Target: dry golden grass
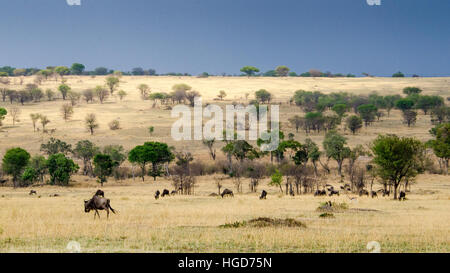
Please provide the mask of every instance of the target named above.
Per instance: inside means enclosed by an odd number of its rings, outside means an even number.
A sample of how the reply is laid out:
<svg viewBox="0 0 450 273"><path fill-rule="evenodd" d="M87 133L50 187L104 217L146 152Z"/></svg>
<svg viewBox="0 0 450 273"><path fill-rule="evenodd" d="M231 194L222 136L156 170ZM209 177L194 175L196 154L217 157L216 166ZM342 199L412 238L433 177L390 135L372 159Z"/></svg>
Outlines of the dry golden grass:
<svg viewBox="0 0 450 273"><path fill-rule="evenodd" d="M101 219L93 220L93 213L87 214L83 212L83 199L88 199L97 189L94 181L75 187L63 188L46 186L33 188L38 192L38 196L28 196L29 189L0 188L0 252L65 252L67 243L73 240L79 241L84 252L274 252L367 252L366 246L369 241L379 241L382 252L449 252L450 194L449 177L422 175L405 202L382 198L357 197L357 201L351 201L347 196L333 197L315 197L309 195L290 197L279 194L278 190L263 184L258 188L269 190L268 200L259 200L257 194L236 194L234 198L208 197L210 193L217 191L212 177L201 177L194 196L175 196L154 200L153 195L156 189L170 188L170 183L162 179L143 183L138 180L119 183L112 182L103 188L112 206L120 212L106 220L106 212L101 212ZM218 227L224 224L251 220L258 217L291 218L306 224L306 228L288 227L252 227L224 228ZM340 213L334 213L335 218L319 218L321 212L315 211L321 203L329 200L349 204L349 209ZM229 180L225 187L232 188L232 184ZM48 197L57 192L61 197ZM362 208L378 211L357 211ZM436 193L426 194L431 189Z"/></svg>
<svg viewBox="0 0 450 273"><path fill-rule="evenodd" d="M171 188L170 182L163 179L143 183L138 180L119 183L110 182L103 188L113 207L120 211L107 220L103 211L101 220L93 220L93 214L84 214L82 202L94 193L98 185L92 180L76 176L72 187L64 188L46 186L35 188L41 197L28 195L29 189L0 188L0 252L24 251L31 252L64 252L68 241L80 241L83 251L96 252L177 252L181 251L192 252L210 251L215 252L365 252L368 241L379 241L383 252L449 252L450 234L450 177L435 175L421 175L405 203L383 198L373 199L358 197L357 203L351 202L347 196L316 198L310 195L292 197L280 196L276 189L268 187L266 181L259 188L269 190L268 200L260 201L255 194L237 194L233 200L207 196L215 190L213 177L200 177L194 196L178 196L156 200L152 196L156 189ZM174 142L170 137L170 127L174 119L170 118L170 111L151 107L151 101L142 101L136 88L141 82L151 86L153 92L162 91L169 92L172 84L187 83L202 94L205 100L211 101L222 89L228 93L227 101L245 101L245 94L263 88L273 93L278 101L286 102L295 90L302 89L326 92L345 91L364 95L376 90L381 94L400 94L403 87L416 86L423 88L425 93L450 97L449 78L407 78L403 79L383 78L332 79L324 78L232 78L212 77L205 79L189 77L122 77L120 88L130 94L121 102L115 97L102 104L77 104L72 121L64 122L60 114L61 100L22 105L21 121L14 126L9 116L0 130L0 158L9 147L23 147L33 154L39 153L40 144L51 136L39 133L34 134L29 113L46 114L52 122L46 127L58 129L53 136L72 144L86 138L99 145L120 144L129 149L150 140L167 142L178 150L191 151L197 159L209 160L206 148L199 142ZM348 138L348 145L367 144L380 133L395 133L402 136L414 136L422 140L430 139L428 131L431 127L429 116L419 115L417 124L409 129L403 125L399 111L392 111L391 115L354 136L340 129ZM263 228L218 228L223 224L250 220L259 217L292 218L306 224L306 228L269 227ZM320 213L316 209L320 203L329 200L349 203L350 210L335 214L335 218L319 218ZM105 77L68 77L68 83L76 92L104 83ZM87 113L96 113L100 127L93 137L84 129L83 120ZM302 113L296 106L281 106L281 121L286 122L289 117ZM122 130L110 131L107 124L114 119L120 119ZM40 87L55 89L58 83L48 80ZM321 145L324 135L309 136ZM303 141L307 136L302 132L295 135L297 140ZM282 128L287 133L296 131L285 123ZM150 126L155 126L155 132L151 137L146 129ZM374 209L379 211L358 211L354 208ZM226 187L234 189L232 182L228 180ZM10 107L8 103L0 102L0 107ZM48 197L54 193L59 193L61 197ZM33 78L26 78L25 83L32 82ZM427 194L428 190L434 190L435 194ZM330 181L338 180L331 176Z"/></svg>

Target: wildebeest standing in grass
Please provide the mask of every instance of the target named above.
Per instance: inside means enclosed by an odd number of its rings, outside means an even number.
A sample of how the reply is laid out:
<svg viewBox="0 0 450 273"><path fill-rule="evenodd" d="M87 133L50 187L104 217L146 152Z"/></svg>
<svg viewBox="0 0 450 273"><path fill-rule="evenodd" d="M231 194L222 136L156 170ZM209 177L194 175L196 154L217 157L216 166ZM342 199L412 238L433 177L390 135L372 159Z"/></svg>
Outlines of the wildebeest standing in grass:
<svg viewBox="0 0 450 273"><path fill-rule="evenodd" d="M31 190L29 194L30 195L34 195L32 194L36 195L38 193L34 190Z"/></svg>
<svg viewBox="0 0 450 273"><path fill-rule="evenodd" d="M406 199L406 193L403 191L400 192L399 201L403 201L401 200L405 201Z"/></svg>
<svg viewBox="0 0 450 273"><path fill-rule="evenodd" d="M156 200L158 199L160 195L160 191L158 189L155 193L155 196L154 196Z"/></svg>
<svg viewBox="0 0 450 273"><path fill-rule="evenodd" d="M170 196L170 194L169 190L165 189L164 189L161 195L161 197Z"/></svg>
<svg viewBox="0 0 450 273"><path fill-rule="evenodd" d="M111 207L110 202L110 200L103 197L97 196L92 196L94 197L89 200L84 200L85 206L85 212L88 213L92 210L94 210L95 211L94 216L94 220L96 215L100 218L100 214L99 214L98 210L106 210L107 214L107 218L109 218L109 210L111 210L115 215L115 210Z"/></svg>
<svg viewBox="0 0 450 273"><path fill-rule="evenodd" d="M221 195L222 199L224 196L229 196L234 197L233 191L232 191L228 189L224 189L224 190Z"/></svg>
<svg viewBox="0 0 450 273"><path fill-rule="evenodd" d="M260 199L266 199L267 193L265 190L263 190L259 198Z"/></svg>
<svg viewBox="0 0 450 273"><path fill-rule="evenodd" d="M371 196L372 198L377 197L378 198L377 192L375 191L371 191Z"/></svg>

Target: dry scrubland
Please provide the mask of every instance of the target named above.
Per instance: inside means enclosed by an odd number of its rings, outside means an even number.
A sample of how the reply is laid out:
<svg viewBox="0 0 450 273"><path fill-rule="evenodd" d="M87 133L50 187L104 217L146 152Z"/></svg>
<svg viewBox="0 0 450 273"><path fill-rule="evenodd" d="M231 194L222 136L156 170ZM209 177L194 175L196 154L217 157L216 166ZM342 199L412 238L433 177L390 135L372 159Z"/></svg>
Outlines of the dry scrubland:
<svg viewBox="0 0 450 273"><path fill-rule="evenodd" d="M194 196L177 196L156 200L152 196L156 189L171 188L170 182L164 179L140 181L108 182L104 189L114 208L119 210L119 215L113 215L107 222L104 211L101 220L93 221L93 214L84 214L83 199L88 199L98 187L95 180L74 176L71 187L36 187L39 196L28 196L29 189L0 188L0 251L64 252L68 241L80 241L83 251L190 252L208 251L227 252L235 251L262 252L268 251L279 252L293 251L316 252L367 252L366 245L369 241L379 241L383 252L450 252L450 177L435 175L420 175L405 203L384 198L358 197L356 202L343 195L336 197L314 197L310 195L291 197L281 196L275 188L267 186L267 180L258 187L269 191L268 200L260 201L255 194L237 194L233 200L207 196L216 190L212 177L200 177ZM444 78L336 78L232 78L212 77L208 78L178 77L121 77L120 88L129 94L121 103L118 98L111 98L104 104L82 102L76 106L72 121L64 122L60 115L61 100L21 106L21 121L14 126L9 116L0 131L0 158L9 147L19 146L28 150L31 154L38 153L40 144L51 136L34 133L29 113L46 114L52 122L46 127L58 129L53 136L73 144L82 139L88 139L100 146L119 143L128 149L149 140L166 142L180 150L191 151L196 159L209 160L206 148L199 142L173 142L170 137L170 127L174 119L170 118L170 111L151 107L151 101L142 101L136 88L141 83L149 84L153 92L168 92L175 83L187 83L203 95L204 101L211 101L222 89L228 93L225 103L236 101L245 102L245 93L249 93L252 100L254 91L263 88L275 95L276 101L285 102L299 89L325 92L344 91L365 95L376 90L380 94L400 94L403 87L414 86L422 88L426 94L450 96L450 78ZM341 130L351 147L357 144L368 144L380 133L395 133L401 136L414 136L421 140L431 139L428 131L432 126L427 115L419 114L416 125L410 128L402 124L400 112L393 110L390 116L362 130L355 136ZM291 218L305 223L306 227L241 227L221 228L223 224L246 221L258 217ZM73 90L80 91L103 84L106 77L66 77ZM349 209L334 213L335 218L320 218L316 208L324 201L347 202ZM95 113L100 123L100 129L91 137L84 127L83 120L87 113ZM280 121L301 113L299 108L282 104ZM120 119L122 130L110 131L107 124L114 119ZM60 82L47 81L40 88L55 88ZM320 145L324 135L311 134L311 138ZM296 131L286 123L281 126L286 133ZM303 141L307 136L301 132L295 135L297 140ZM148 135L148 126L156 127L153 136ZM10 108L9 104L0 102L0 107ZM234 189L231 179L225 186ZM48 197L57 192L61 197ZM24 85L34 79L26 78ZM331 176L329 182L335 182L336 178ZM218 151L220 159L224 155ZM244 192L248 183L244 182Z"/></svg>

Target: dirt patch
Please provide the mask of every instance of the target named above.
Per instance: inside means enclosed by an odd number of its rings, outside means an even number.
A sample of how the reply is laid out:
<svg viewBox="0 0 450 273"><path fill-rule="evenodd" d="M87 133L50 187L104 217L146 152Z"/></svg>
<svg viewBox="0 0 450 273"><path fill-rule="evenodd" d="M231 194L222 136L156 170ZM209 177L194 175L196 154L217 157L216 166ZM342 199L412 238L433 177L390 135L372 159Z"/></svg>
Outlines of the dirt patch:
<svg viewBox="0 0 450 273"><path fill-rule="evenodd" d="M268 227L297 227L306 228L306 226L303 222L290 218L283 219L263 217L259 217L261 218L257 218L246 221L230 223L223 225L222 225L218 227L225 228L229 228L250 227L255 227L259 228Z"/></svg>

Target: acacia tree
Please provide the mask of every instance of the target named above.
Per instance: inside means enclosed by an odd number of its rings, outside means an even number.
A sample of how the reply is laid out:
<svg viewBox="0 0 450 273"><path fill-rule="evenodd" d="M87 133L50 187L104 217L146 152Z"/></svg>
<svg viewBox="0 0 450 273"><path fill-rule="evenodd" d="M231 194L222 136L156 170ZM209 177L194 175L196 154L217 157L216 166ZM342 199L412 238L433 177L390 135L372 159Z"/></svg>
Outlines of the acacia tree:
<svg viewBox="0 0 450 273"><path fill-rule="evenodd" d="M432 130L431 129L431 134L435 136L435 139L430 141L429 143L433 150L435 154L439 159L439 163L445 174L448 175L448 171L450 158L450 123L445 123L438 126Z"/></svg>
<svg viewBox="0 0 450 273"><path fill-rule="evenodd" d="M279 66L275 68L276 74L280 77L286 77L288 74L290 70L288 67L283 65L284 66Z"/></svg>
<svg viewBox="0 0 450 273"><path fill-rule="evenodd" d="M23 169L28 165L30 158L30 154L25 150L21 148L14 148L7 150L3 158L2 168L5 173L11 175L13 178L13 184L15 188L19 186L18 179L22 173Z"/></svg>
<svg viewBox="0 0 450 273"><path fill-rule="evenodd" d="M418 174L421 163L421 157L423 156L424 146L420 141L414 138L403 137L401 138L395 135L379 135L370 148L374 156L373 161L378 167L377 172L381 179L391 182L394 187L394 199L397 199L397 191L400 184L404 181L410 180Z"/></svg>
<svg viewBox="0 0 450 273"><path fill-rule="evenodd" d="M41 151L48 155L51 155L59 153L66 155L72 152L72 148L71 144L67 144L67 143L58 139L56 139L52 137L47 143L42 143L40 148L40 152Z"/></svg>
<svg viewBox="0 0 450 273"><path fill-rule="evenodd" d="M260 70L257 68L253 66L245 66L239 70L244 73L249 77L254 75L254 74L259 72Z"/></svg>
<svg viewBox="0 0 450 273"><path fill-rule="evenodd" d="M347 118L347 126L353 134L354 136L358 130L362 128L362 121L361 117L354 115Z"/></svg>
<svg viewBox="0 0 450 273"><path fill-rule="evenodd" d="M3 121L8 112L7 111L5 108L1 108L0 106L0 126L2 126L2 119Z"/></svg>
<svg viewBox="0 0 450 273"><path fill-rule="evenodd" d="M64 100L65 100L68 93L71 89L67 84L61 84L58 88L58 89L62 95L63 99Z"/></svg>
<svg viewBox="0 0 450 273"><path fill-rule="evenodd" d="M98 175L98 181L101 185L103 188L103 184L107 182L108 177L111 176L113 169L117 164L117 163L113 161L110 155L104 154L96 154L94 158L95 173Z"/></svg>
<svg viewBox="0 0 450 273"><path fill-rule="evenodd" d="M83 160L83 175L92 175L93 171L91 161L94 156L99 153L99 149L95 144L88 140L84 140L77 142L75 149L73 151L74 156L79 159Z"/></svg>
<svg viewBox="0 0 450 273"><path fill-rule="evenodd" d="M213 139L207 139L203 140L203 144L208 147L209 152L212 159L215 160L216 158L216 149L214 148L215 138L211 138Z"/></svg>
<svg viewBox="0 0 450 273"><path fill-rule="evenodd" d="M109 93L107 89L106 89L102 86L97 86L94 91L101 104L106 100L109 95Z"/></svg>
<svg viewBox="0 0 450 273"><path fill-rule="evenodd" d="M150 92L150 87L146 84L141 84L137 87L141 94L141 98L143 99L147 99L148 95Z"/></svg>
<svg viewBox="0 0 450 273"><path fill-rule="evenodd" d="M91 113L87 115L85 119L85 123L86 127L92 136L94 134L94 130L98 128L99 126L99 124L97 122L96 115L92 113Z"/></svg>
<svg viewBox="0 0 450 273"><path fill-rule="evenodd" d="M67 186L70 180L71 175L72 175L78 171L79 167L78 165L74 163L71 159L67 158L64 154L59 153L57 154L50 155L47 161L48 169L50 176L50 184L54 185Z"/></svg>
<svg viewBox="0 0 450 273"><path fill-rule="evenodd" d="M159 165L164 163L168 163L174 159L174 157L170 149L167 144L158 142L147 142L142 145L137 146L130 151L128 158L131 163L135 163L140 165L141 171L141 175L143 182L146 174L146 166L148 163L152 163L152 168L151 175L156 181L156 177L160 175Z"/></svg>
<svg viewBox="0 0 450 273"><path fill-rule="evenodd" d="M342 164L345 159L349 157L350 153L350 148L346 147L346 138L340 135L336 131L332 131L327 133L323 142L323 146L325 150L327 157L333 159L337 162L338 166L338 172L339 176L342 176Z"/></svg>
<svg viewBox="0 0 450 273"><path fill-rule="evenodd" d="M378 110L377 107L372 104L366 104L358 106L357 110L365 124L366 127L375 120L376 114Z"/></svg>
<svg viewBox="0 0 450 273"><path fill-rule="evenodd" d="M272 97L271 93L264 89L261 89L255 92L255 98L259 101L263 103L267 102L268 104L271 101Z"/></svg>
<svg viewBox="0 0 450 273"><path fill-rule="evenodd" d="M111 76L106 79L106 84L108 87L111 95L113 95L113 93L119 85L120 80L119 79L119 78L112 76Z"/></svg>
<svg viewBox="0 0 450 273"><path fill-rule="evenodd" d="M9 114L11 115L13 123L13 127L15 124L15 123L20 121L20 117L21 111L19 107L14 106L9 109Z"/></svg>
<svg viewBox="0 0 450 273"><path fill-rule="evenodd" d="M73 107L71 104L63 104L61 108L61 113L64 120L64 121L68 122L66 121L70 120L74 112Z"/></svg>

